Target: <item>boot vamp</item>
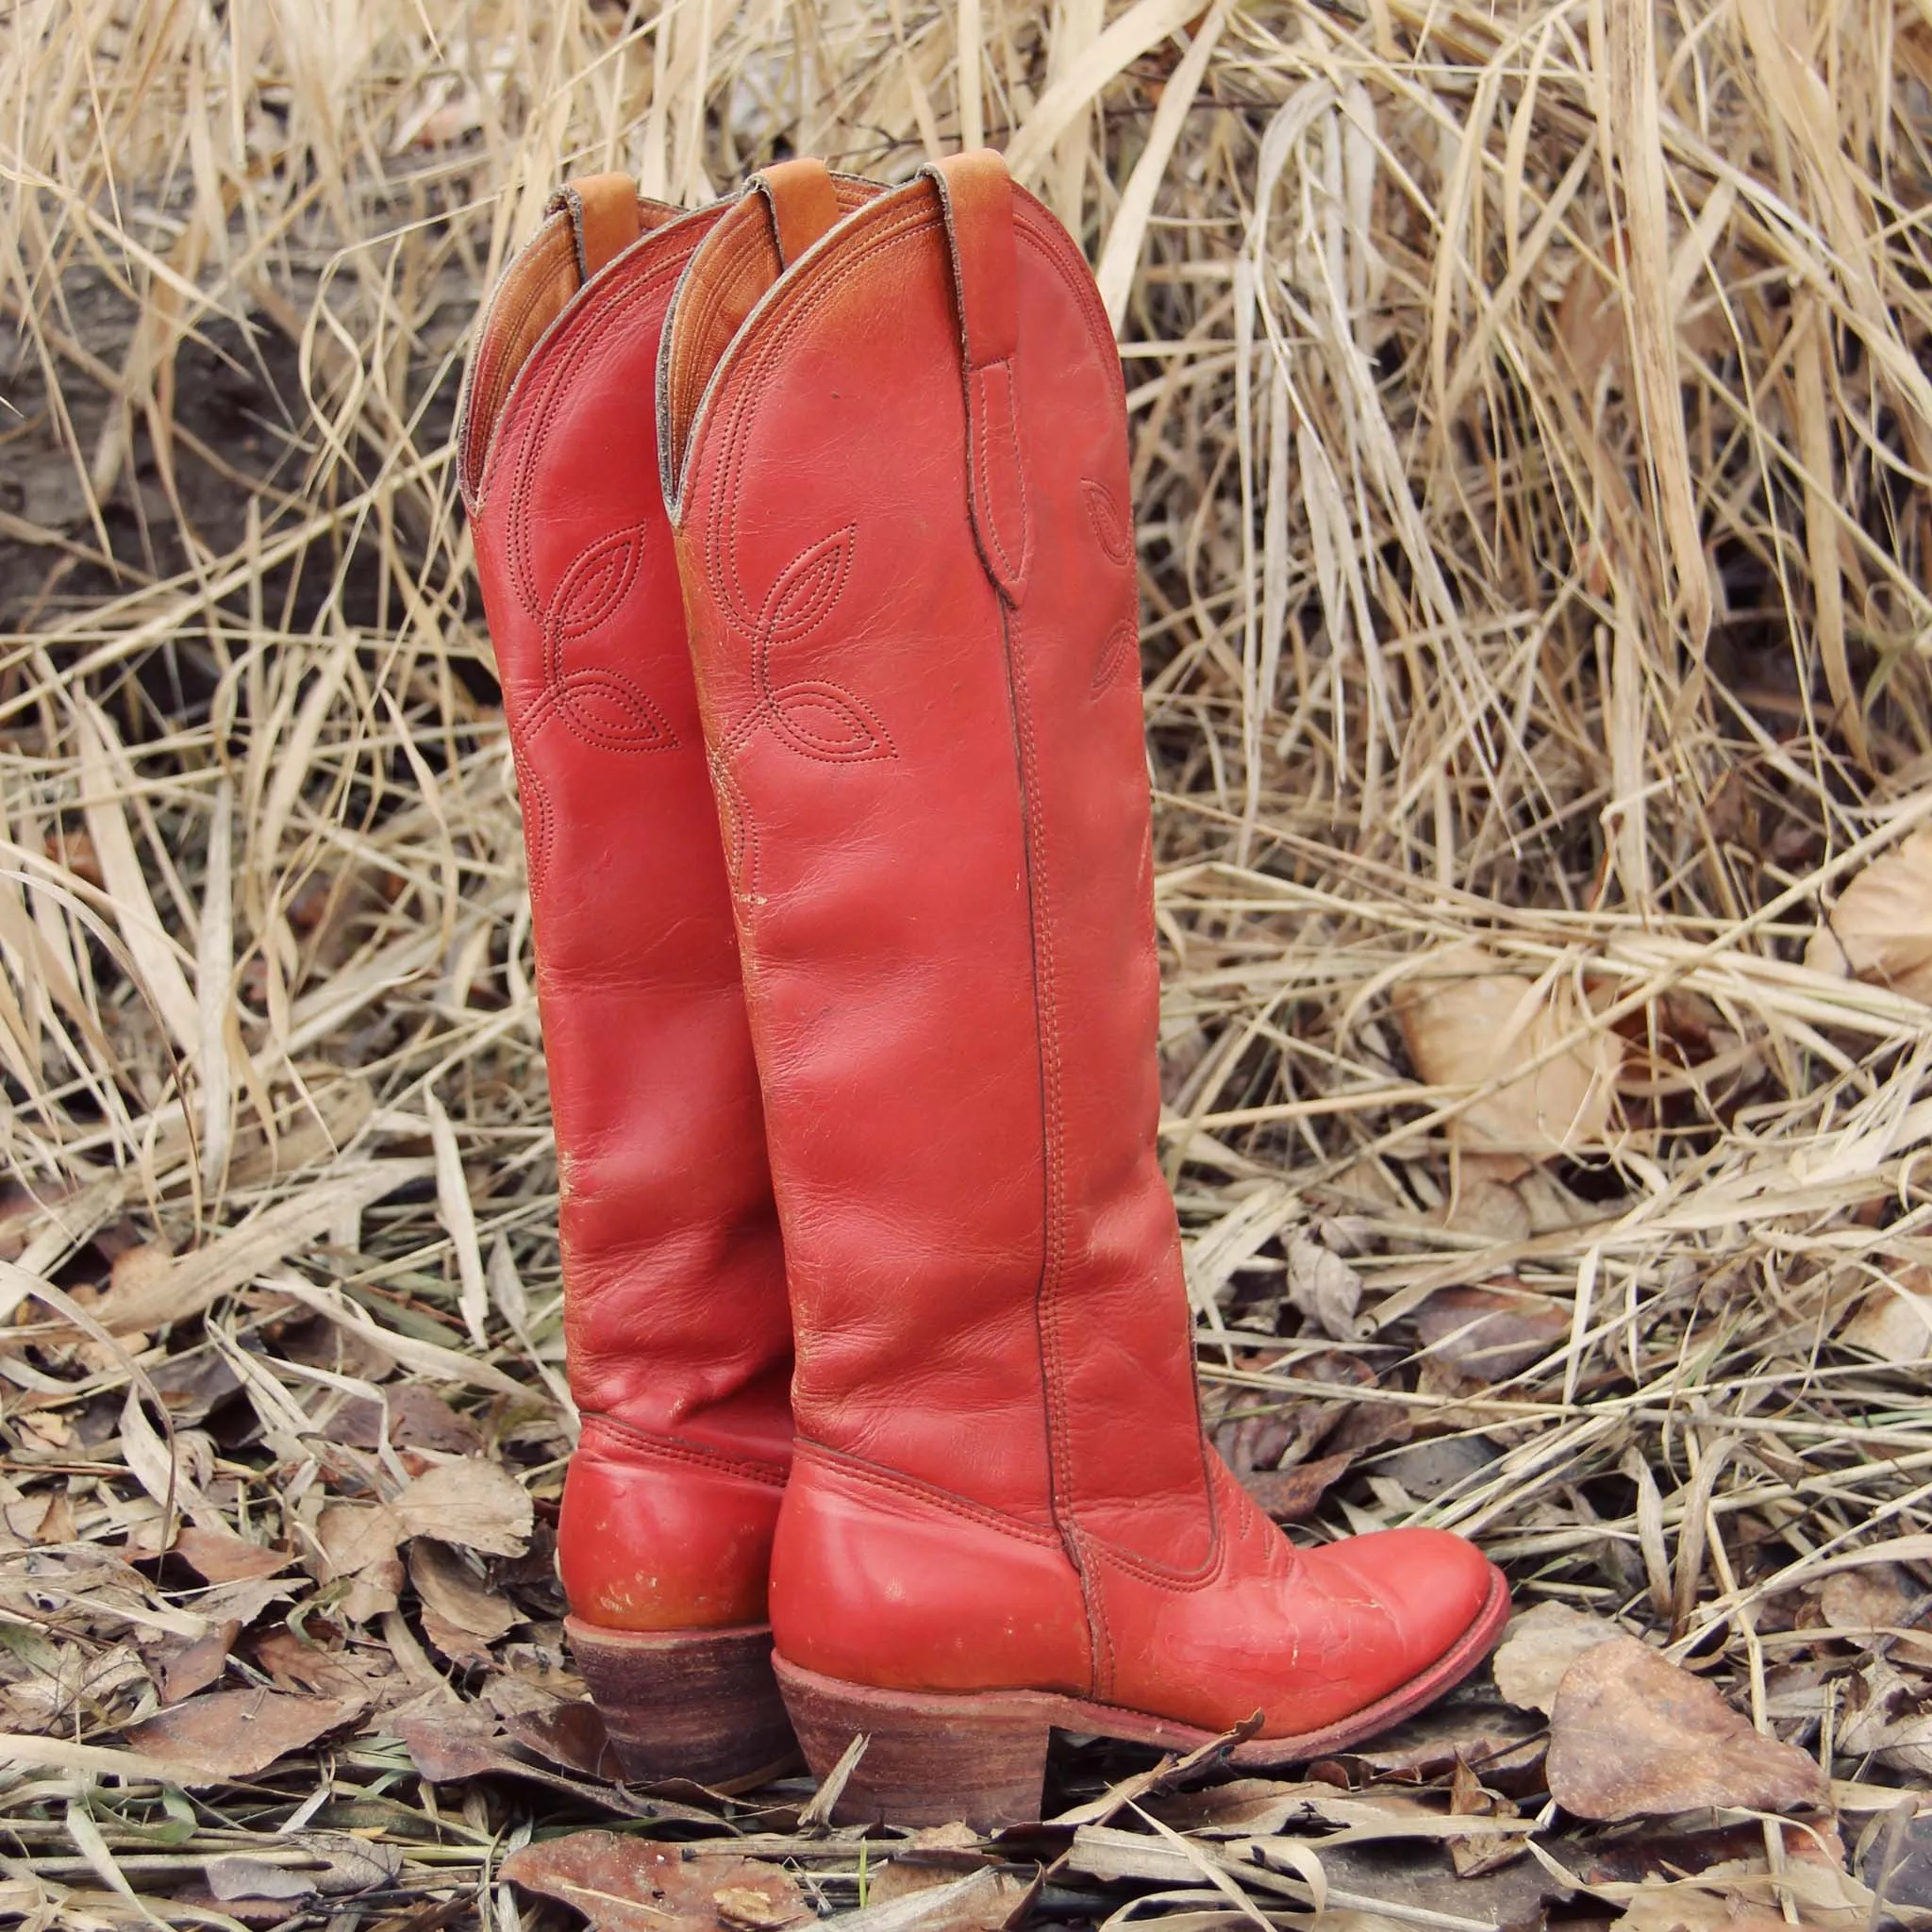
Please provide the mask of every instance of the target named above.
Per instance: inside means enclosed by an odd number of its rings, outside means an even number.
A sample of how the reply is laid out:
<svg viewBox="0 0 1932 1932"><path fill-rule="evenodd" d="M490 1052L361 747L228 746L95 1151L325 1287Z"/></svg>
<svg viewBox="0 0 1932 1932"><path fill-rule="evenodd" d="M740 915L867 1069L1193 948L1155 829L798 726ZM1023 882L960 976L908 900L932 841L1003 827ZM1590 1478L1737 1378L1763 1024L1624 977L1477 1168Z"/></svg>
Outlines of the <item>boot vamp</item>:
<svg viewBox="0 0 1932 1932"><path fill-rule="evenodd" d="M1412 1527L1368 1534L1320 1549L1298 1549L1261 1513L1225 1468L1217 1468L1215 1486L1222 1532L1215 1560L1196 1577L1165 1575L1146 1566L1098 1558L1107 1631L1099 1673L1107 1703L1218 1730L1262 1713L1261 1738L1299 1736L1359 1710L1415 1677L1445 1654L1474 1624L1491 1589L1491 1568L1475 1547L1448 1533Z"/></svg>

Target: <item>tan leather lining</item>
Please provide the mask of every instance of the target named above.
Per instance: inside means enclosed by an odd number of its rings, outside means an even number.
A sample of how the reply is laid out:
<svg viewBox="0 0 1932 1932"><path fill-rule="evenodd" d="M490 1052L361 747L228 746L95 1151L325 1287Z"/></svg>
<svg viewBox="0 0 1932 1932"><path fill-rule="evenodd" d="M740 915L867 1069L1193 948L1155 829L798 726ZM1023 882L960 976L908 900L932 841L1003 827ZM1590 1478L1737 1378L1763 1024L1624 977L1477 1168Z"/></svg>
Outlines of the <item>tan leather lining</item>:
<svg viewBox="0 0 1932 1932"><path fill-rule="evenodd" d="M534 346L577 291L579 286L574 236L568 216L560 212L549 218L509 270L492 299L475 348L459 458L461 484L472 496L479 485L502 406L514 379Z"/></svg>

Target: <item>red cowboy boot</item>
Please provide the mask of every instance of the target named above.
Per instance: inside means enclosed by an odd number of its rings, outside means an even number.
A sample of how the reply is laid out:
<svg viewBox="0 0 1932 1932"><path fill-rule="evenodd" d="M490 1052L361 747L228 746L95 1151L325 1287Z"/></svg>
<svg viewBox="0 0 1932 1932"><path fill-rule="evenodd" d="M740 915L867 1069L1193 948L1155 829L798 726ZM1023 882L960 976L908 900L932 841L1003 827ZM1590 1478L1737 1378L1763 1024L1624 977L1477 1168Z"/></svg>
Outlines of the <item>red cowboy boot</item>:
<svg viewBox="0 0 1932 1932"><path fill-rule="evenodd" d="M537 981L557 1137L569 1375L583 1428L565 1483L558 1543L573 1651L632 1775L733 1779L778 1764L795 1748L771 1674L766 1597L770 1543L791 1454L790 1334L782 1256L725 876L658 471L654 385L662 317L691 251L730 211L687 213L641 201L628 179L605 175L567 187L492 298L470 364L458 449L521 793L537 951ZM741 206L736 228L758 227L765 274L814 239L864 192L802 161L772 170Z"/></svg>
<svg viewBox="0 0 1932 1932"><path fill-rule="evenodd" d="M1118 358L1086 263L1054 218L987 153L947 163L856 211L771 289L729 343L696 326L718 244L697 251L668 323L660 387L667 484L732 883L792 1298L798 1441L774 1553L771 1601L779 1678L806 1755L822 1776L858 1732L871 1737L842 1803L848 1817L991 1824L1037 1816L1050 1727L1184 1748L1256 1722L1231 1761L1272 1768L1339 1748L1408 1715L1470 1673L1496 1641L1508 1608L1503 1577L1460 1538L1412 1528L1300 1549L1263 1516L1202 1439L1176 1215L1157 1158L1157 961L1124 402Z"/></svg>

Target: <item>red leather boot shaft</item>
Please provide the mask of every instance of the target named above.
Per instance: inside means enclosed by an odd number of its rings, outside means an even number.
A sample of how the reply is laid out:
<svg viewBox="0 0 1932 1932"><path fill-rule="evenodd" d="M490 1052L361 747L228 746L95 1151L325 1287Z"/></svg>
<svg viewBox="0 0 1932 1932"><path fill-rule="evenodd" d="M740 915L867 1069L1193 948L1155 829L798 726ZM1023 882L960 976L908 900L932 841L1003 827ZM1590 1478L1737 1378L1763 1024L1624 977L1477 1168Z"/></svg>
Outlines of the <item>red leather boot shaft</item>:
<svg viewBox="0 0 1932 1932"><path fill-rule="evenodd" d="M610 1628L714 1626L762 1621L771 1536L791 1444L789 1308L735 932L684 631L682 595L658 480L655 375L665 308L693 248L722 221L753 229L767 278L867 191L803 162L774 171L741 205L687 215L641 204L621 176L575 183L505 278L478 334L459 440L461 472L522 794L542 1022L558 1143L569 1374L585 1430L566 1481L558 1557L576 1616Z"/></svg>
<svg viewBox="0 0 1932 1932"><path fill-rule="evenodd" d="M683 630L681 593L657 478L652 379L664 311L686 259L715 216L709 211L670 222L643 236L568 303L517 373L494 420L467 425L481 459L470 486L470 515L521 793L528 855L540 1006L557 1134L570 1375L579 1407L629 1428L783 1460L791 1435L783 1399L789 1358L783 1269L730 911ZM531 297L515 275L495 301L484 338Z"/></svg>
<svg viewBox="0 0 1932 1932"><path fill-rule="evenodd" d="M569 1374L585 1428L566 1480L558 1559L575 1616L606 1630L706 1628L762 1622L771 1538L790 1448L790 1324L757 1081L742 1002L736 941L684 634L682 598L658 478L654 380L662 317L690 253L721 215L643 208L626 182L605 176L562 192L558 208L506 277L478 333L458 449L524 809L541 1014L558 1145Z"/></svg>
<svg viewBox="0 0 1932 1932"><path fill-rule="evenodd" d="M1108 1523L1113 1499L1132 1504L1126 1536L1166 1552L1179 1533L1200 1553L1206 1493L1174 1211L1154 1155L1158 991L1119 365L1085 271L1069 277L1058 226L1026 196L1016 212L1013 277L1024 352L974 375L985 432L972 456L945 221L928 179L867 208L774 291L724 358L690 455L682 514L700 671L746 939L778 1183L789 1224L801 1355L793 1395L804 1433L1040 1522L1060 1493ZM1095 1375L1137 1392L1125 1406L1085 1393ZM983 548L1024 592L1009 606L981 556ZM682 389L682 333L666 360L667 395ZM1040 410L1021 468L1017 437L1027 409Z"/></svg>
<svg viewBox="0 0 1932 1932"><path fill-rule="evenodd" d="M1123 398L1118 361L1087 268L1062 229L989 158L973 158L866 207L771 288L726 345L695 326L715 251L697 252L666 332L666 457L704 716L731 873L791 1284L802 1442L774 1555L773 1618L780 1657L830 1678L943 1692L1031 1686L1214 1728L1262 1708L1267 1736L1295 1736L1414 1680L1501 1600L1483 1558L1456 1539L1423 1534L1299 1554L1265 1521L1202 1442L1176 1219L1156 1157L1158 982Z"/></svg>

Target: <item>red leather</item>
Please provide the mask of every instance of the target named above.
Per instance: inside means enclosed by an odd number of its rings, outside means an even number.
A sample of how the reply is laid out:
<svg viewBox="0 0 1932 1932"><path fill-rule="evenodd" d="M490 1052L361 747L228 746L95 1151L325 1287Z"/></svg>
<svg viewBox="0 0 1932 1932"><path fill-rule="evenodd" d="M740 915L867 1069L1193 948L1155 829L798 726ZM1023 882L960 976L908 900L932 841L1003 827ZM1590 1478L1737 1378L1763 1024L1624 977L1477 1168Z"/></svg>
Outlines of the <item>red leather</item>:
<svg viewBox="0 0 1932 1932"><path fill-rule="evenodd" d="M503 280L478 334L459 438L462 478L522 795L536 943L537 982L557 1134L569 1375L585 1430L565 1481L559 1564L574 1613L587 1623L633 1631L723 1626L763 1621L768 1550L790 1453L790 1333L782 1257L725 874L684 631L679 582L658 484L654 383L663 314L692 249L726 214L641 206L629 184L608 175L575 184ZM822 225L839 211L828 187L814 202ZM794 199L781 181L772 206Z"/></svg>
<svg viewBox="0 0 1932 1932"><path fill-rule="evenodd" d="M1176 1216L1156 1156L1158 979L1124 406L1118 358L1085 261L1051 215L984 154L928 174L854 213L758 298L730 262L731 301L715 297L711 242L696 253L666 329L664 459L737 915L789 1268L797 1354L792 1401L802 1442L773 1554L772 1619L779 1656L829 1677L902 1690L1049 1689L1213 1727L1260 1709L1282 1737L1367 1706L1440 1657L1478 1620L1492 1573L1460 1539L1418 1530L1299 1552L1260 1515L1202 1441ZM723 341L714 315L729 306L748 318Z"/></svg>

